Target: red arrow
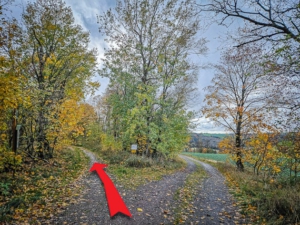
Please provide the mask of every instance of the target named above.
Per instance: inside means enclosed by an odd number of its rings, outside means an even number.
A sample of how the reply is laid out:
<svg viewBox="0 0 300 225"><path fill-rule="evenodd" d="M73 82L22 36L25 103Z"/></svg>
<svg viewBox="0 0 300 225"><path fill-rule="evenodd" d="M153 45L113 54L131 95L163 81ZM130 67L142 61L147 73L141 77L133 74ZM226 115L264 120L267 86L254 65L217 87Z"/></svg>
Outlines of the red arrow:
<svg viewBox="0 0 300 225"><path fill-rule="evenodd" d="M98 174L104 185L105 193L106 191L106 196L110 213L110 217L112 217L118 213L119 212L130 217L132 217L132 216L125 203L124 202L115 186L109 177L104 170L104 168L108 166L105 164L96 163L92 164L94 165L90 168L90 172L94 171L95 169Z"/></svg>

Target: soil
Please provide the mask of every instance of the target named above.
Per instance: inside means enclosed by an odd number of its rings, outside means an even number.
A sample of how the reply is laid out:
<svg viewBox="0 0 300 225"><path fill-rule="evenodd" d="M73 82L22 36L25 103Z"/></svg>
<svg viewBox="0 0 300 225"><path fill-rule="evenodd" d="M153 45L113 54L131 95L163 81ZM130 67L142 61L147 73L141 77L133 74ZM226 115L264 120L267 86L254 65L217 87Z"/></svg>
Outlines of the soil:
<svg viewBox="0 0 300 225"><path fill-rule="evenodd" d="M239 213L239 209L234 204L234 202L226 186L224 177L214 168L207 164L182 155L181 157L188 162L186 169L180 172L167 176L160 180L151 182L141 186L134 190L127 190L123 187L115 183L116 187L130 211L132 215L132 219L120 213L110 218L104 190L102 183L96 173L88 173L79 181L79 185L83 185L84 190L81 196L76 198L76 203L68 206L63 212L57 215L48 222L51 224L79 224L98 225L120 224L124 225L129 224L138 224L142 225L147 224L174 224L174 213L177 203L174 197L175 192L184 185L184 181L190 173L194 171L196 167L195 163L200 163L207 172L208 176L197 189L197 194L193 202L191 202L195 209L193 216L188 217L183 224L240 224L244 223ZM95 155L89 151L83 150L91 158L90 165L97 161ZM142 209L142 212L138 212L138 208Z"/></svg>

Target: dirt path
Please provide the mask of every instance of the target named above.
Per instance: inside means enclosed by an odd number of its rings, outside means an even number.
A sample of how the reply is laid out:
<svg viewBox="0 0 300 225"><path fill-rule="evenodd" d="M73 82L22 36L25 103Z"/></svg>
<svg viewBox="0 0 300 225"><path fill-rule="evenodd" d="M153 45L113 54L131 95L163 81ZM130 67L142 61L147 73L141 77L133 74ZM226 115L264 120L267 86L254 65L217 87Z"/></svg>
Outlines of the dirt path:
<svg viewBox="0 0 300 225"><path fill-rule="evenodd" d="M176 203L173 197L176 191L185 184L184 182L189 173L193 172L196 167L194 160L188 157L182 156L189 164L185 170L166 177L159 181L150 182L145 185L139 187L135 190L125 190L121 185L115 185L132 214L132 219L117 213L116 217L110 218L107 203L103 186L99 178L96 173L88 173L84 178L79 181L84 188L83 194L76 199L76 203L67 207L64 212L58 215L49 222L52 224L86 224L90 225L97 224L101 225L108 224L166 224L173 224L174 219L173 212L176 206ZM236 209L232 205L228 192L224 184L224 179L218 174L216 170L207 164L202 164L211 177L204 181L203 187L193 204L198 209L195 213L193 217L188 219L184 224L220 224L221 221L227 224L233 224ZM83 150L91 159L91 165L96 161L96 157L91 152ZM137 212L137 208L143 209L143 212Z"/></svg>
<svg viewBox="0 0 300 225"><path fill-rule="evenodd" d="M225 184L225 178L221 175L219 171L210 165L195 159L185 156L180 155L183 159L188 160L201 164L208 174L208 178L204 180L201 191L194 201L194 205L199 207L196 213L196 217L200 218L199 224L241 224L245 222L241 217L239 210L235 205L232 196L229 194L227 186Z"/></svg>

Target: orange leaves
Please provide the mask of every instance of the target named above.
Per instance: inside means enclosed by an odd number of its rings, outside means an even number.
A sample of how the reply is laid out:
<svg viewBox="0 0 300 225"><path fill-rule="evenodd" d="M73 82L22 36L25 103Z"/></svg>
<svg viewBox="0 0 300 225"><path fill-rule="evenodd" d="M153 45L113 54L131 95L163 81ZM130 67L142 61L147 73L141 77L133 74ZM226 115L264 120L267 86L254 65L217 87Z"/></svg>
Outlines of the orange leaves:
<svg viewBox="0 0 300 225"><path fill-rule="evenodd" d="M258 210L257 209L257 207L256 206L252 206L250 203L247 208L247 210L254 211Z"/></svg>
<svg viewBox="0 0 300 225"><path fill-rule="evenodd" d="M274 173L278 174L277 173L281 172L281 170L279 166L275 165L274 164L272 169L274 172Z"/></svg>
<svg viewBox="0 0 300 225"><path fill-rule="evenodd" d="M244 107L240 106L237 107L237 111L240 115L241 114L244 112Z"/></svg>

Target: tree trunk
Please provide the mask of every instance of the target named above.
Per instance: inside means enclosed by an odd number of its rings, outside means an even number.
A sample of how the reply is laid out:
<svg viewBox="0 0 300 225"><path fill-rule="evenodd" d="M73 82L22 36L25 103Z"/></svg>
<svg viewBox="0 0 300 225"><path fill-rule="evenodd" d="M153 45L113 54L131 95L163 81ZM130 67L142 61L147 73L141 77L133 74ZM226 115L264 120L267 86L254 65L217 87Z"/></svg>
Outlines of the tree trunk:
<svg viewBox="0 0 300 225"><path fill-rule="evenodd" d="M241 145L241 125L242 124L238 123L236 135L236 145L237 153L236 151L237 161L236 160L237 169L240 171L244 171L244 166L242 162L242 158Z"/></svg>

